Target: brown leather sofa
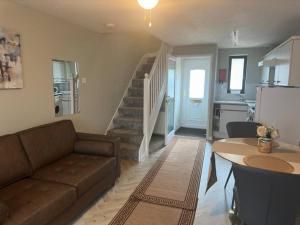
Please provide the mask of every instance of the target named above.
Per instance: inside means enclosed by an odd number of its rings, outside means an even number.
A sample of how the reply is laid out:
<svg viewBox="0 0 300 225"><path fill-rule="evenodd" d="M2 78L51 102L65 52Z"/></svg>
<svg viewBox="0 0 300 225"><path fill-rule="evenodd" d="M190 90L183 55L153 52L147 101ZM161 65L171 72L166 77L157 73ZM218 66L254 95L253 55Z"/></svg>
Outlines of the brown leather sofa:
<svg viewBox="0 0 300 225"><path fill-rule="evenodd" d="M37 127L14 134L0 137L0 224L7 225L66 225L73 219L92 202L114 185L116 179L120 174L120 167L118 154L119 148L119 139L107 136L76 133L72 122L67 120L57 122Z"/></svg>

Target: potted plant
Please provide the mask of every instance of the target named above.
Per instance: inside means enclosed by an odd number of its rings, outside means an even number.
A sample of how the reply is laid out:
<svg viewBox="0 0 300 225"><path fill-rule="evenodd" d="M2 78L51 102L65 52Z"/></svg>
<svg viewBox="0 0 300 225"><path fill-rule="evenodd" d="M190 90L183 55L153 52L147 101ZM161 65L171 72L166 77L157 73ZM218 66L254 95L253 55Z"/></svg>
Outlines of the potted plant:
<svg viewBox="0 0 300 225"><path fill-rule="evenodd" d="M273 140L279 137L279 131L275 127L266 125L262 125L257 128L258 142L258 150L263 153L271 153L272 151L273 144Z"/></svg>

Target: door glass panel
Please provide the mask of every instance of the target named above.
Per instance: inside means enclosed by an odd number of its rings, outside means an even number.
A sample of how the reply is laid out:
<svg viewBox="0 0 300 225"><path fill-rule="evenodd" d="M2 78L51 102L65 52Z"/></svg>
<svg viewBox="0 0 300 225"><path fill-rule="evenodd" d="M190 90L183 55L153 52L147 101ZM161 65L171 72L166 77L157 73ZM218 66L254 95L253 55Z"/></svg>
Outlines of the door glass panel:
<svg viewBox="0 0 300 225"><path fill-rule="evenodd" d="M190 73L189 93L189 98L192 99L203 99L205 94L205 70L191 70Z"/></svg>
<svg viewBox="0 0 300 225"><path fill-rule="evenodd" d="M175 61L171 60L169 60L168 77L167 99L167 117L168 119L167 124L168 134L174 130L174 124L175 98L175 73L176 65Z"/></svg>

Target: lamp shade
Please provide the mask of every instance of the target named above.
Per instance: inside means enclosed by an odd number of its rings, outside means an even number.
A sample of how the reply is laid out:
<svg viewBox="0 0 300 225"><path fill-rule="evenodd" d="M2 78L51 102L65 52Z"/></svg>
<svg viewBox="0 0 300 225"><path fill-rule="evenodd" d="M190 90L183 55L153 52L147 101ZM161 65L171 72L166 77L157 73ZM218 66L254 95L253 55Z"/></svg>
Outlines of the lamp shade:
<svg viewBox="0 0 300 225"><path fill-rule="evenodd" d="M140 6L143 8L148 10L152 9L158 4L159 0L137 0Z"/></svg>

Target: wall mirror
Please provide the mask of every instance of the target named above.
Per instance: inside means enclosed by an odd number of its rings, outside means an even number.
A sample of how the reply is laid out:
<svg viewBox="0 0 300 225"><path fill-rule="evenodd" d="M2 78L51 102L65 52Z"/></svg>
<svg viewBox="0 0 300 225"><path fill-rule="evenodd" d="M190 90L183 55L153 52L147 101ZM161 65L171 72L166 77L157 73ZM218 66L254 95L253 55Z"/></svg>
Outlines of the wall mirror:
<svg viewBox="0 0 300 225"><path fill-rule="evenodd" d="M79 76L78 63L76 62L60 60L52 60L53 68L53 87L55 116L58 117L72 114L79 113L80 109L79 108L79 96L80 92L79 87L80 82L79 81Z"/></svg>

